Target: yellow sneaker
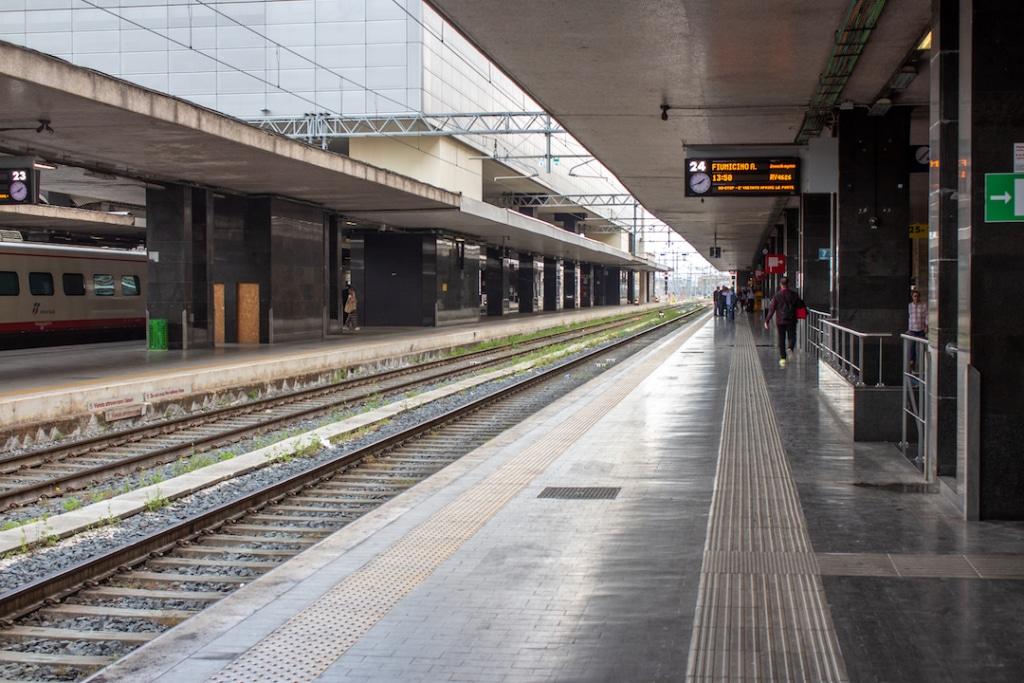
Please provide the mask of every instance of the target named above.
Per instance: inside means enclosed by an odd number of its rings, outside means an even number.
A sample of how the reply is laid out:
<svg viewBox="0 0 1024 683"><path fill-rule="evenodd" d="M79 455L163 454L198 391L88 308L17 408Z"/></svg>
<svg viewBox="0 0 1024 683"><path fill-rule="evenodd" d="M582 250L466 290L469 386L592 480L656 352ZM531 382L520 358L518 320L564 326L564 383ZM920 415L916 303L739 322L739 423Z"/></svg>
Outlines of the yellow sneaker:
<svg viewBox="0 0 1024 683"><path fill-rule="evenodd" d="M780 359L779 362L780 367L786 367L787 361L787 360L783 358L784 359Z"/></svg>

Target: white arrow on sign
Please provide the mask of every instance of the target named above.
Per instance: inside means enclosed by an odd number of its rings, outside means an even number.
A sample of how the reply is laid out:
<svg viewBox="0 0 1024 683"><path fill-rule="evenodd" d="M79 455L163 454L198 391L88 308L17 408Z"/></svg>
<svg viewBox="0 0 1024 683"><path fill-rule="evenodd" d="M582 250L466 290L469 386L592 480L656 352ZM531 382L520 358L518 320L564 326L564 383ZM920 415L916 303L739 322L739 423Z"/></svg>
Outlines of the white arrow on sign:
<svg viewBox="0 0 1024 683"><path fill-rule="evenodd" d="M989 198L994 201L999 200L1005 204L1007 204L1011 201L1012 197L1009 192L1005 192L1004 194L1000 195L994 195Z"/></svg>

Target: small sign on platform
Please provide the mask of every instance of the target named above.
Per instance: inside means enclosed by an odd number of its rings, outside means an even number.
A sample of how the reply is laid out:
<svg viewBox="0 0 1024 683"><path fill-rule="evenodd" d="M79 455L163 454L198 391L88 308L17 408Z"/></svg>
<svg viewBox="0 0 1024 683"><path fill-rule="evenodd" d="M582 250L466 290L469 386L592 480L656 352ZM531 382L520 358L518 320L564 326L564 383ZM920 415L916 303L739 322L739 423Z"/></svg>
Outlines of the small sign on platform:
<svg viewBox="0 0 1024 683"><path fill-rule="evenodd" d="M146 404L137 404L127 406L109 409L104 414L105 421L110 422L143 416L146 411Z"/></svg>

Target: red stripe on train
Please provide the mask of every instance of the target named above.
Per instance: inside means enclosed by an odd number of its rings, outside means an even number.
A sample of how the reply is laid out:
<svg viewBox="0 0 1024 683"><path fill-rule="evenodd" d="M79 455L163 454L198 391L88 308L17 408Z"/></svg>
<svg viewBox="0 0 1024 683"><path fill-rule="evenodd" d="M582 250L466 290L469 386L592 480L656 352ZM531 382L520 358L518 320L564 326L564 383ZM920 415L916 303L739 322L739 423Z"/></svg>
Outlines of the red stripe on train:
<svg viewBox="0 0 1024 683"><path fill-rule="evenodd" d="M109 318L107 319L93 319L71 320L39 321L4 323L0 323L0 334L7 333L14 333L106 329L145 327L145 318Z"/></svg>

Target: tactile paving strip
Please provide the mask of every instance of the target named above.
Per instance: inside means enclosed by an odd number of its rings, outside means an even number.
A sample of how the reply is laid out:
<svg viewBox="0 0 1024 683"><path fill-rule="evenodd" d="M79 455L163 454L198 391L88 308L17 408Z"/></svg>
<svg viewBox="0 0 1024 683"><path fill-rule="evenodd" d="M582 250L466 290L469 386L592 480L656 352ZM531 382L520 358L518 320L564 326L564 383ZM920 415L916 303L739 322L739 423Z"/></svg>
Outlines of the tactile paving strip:
<svg viewBox="0 0 1024 683"><path fill-rule="evenodd" d="M729 374L718 461L689 656L687 681L847 681L848 679L795 486L792 480L748 325L737 322L737 341Z"/></svg>
<svg viewBox="0 0 1024 683"><path fill-rule="evenodd" d="M694 325L672 337L621 376L603 394L581 407L555 430L550 430L510 461L442 509L314 602L207 680L213 683L251 683L255 681L276 681L298 683L316 679L398 603L474 535L498 511L614 407L685 342L699 326Z"/></svg>

